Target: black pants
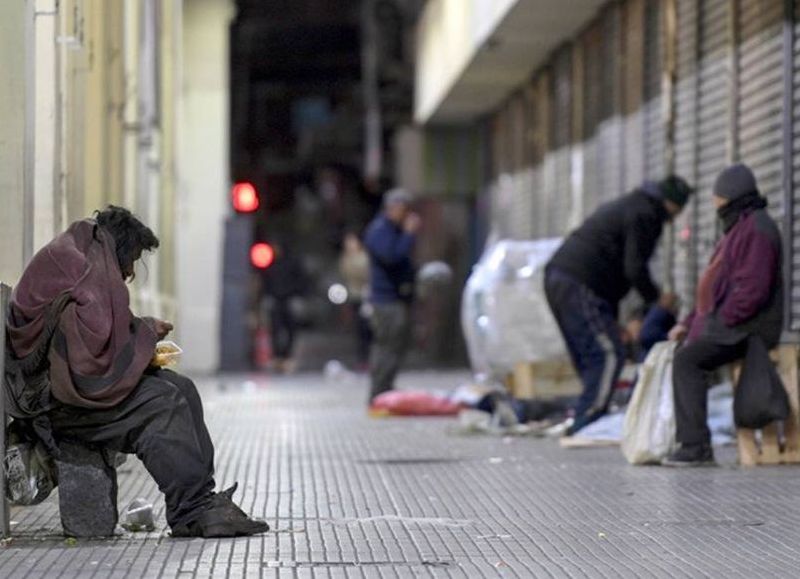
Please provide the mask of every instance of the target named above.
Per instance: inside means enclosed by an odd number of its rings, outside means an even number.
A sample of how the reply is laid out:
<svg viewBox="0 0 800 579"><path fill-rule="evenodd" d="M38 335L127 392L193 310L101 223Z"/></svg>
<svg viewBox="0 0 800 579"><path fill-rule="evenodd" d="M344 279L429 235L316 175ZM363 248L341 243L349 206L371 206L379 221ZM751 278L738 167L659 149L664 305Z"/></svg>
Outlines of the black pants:
<svg viewBox="0 0 800 579"><path fill-rule="evenodd" d="M353 316L354 323L356 327L357 350L358 362L361 364L368 362L371 342L373 338L369 320L362 312L363 303L360 301L355 301L351 303L351 309Z"/></svg>
<svg viewBox="0 0 800 579"><path fill-rule="evenodd" d="M272 345L274 356L279 359L286 359L290 358L293 350L295 331L295 322L290 305L290 299L276 299L272 307L270 320Z"/></svg>
<svg viewBox="0 0 800 579"><path fill-rule="evenodd" d="M625 356L614 306L577 280L555 268L548 268L545 275L545 289L548 303L558 324L575 368L583 384L583 390L575 408L575 430L582 428L605 414L612 396L614 387L622 370Z"/></svg>
<svg viewBox="0 0 800 579"><path fill-rule="evenodd" d="M55 439L64 439L102 446L116 451L137 455L165 495L167 520L171 527L191 521L210 501L214 487L214 448L204 421L202 403L194 384L190 379L168 370L155 370L146 374L131 395L112 409L92 410L63 405L49 413Z"/></svg>
<svg viewBox="0 0 800 579"><path fill-rule="evenodd" d="M710 373L724 365L743 358L746 352L746 340L732 345L721 344L707 338L699 338L679 348L675 355L673 366L673 390L675 405L677 436L677 441L682 444L709 444L711 437L707 422L707 393L710 386Z"/></svg>
<svg viewBox="0 0 800 579"><path fill-rule="evenodd" d="M395 380L408 349L411 339L410 305L402 302L395 302L386 304L374 304L371 320L371 326L373 333L370 364L371 385L370 400L382 393L393 389Z"/></svg>

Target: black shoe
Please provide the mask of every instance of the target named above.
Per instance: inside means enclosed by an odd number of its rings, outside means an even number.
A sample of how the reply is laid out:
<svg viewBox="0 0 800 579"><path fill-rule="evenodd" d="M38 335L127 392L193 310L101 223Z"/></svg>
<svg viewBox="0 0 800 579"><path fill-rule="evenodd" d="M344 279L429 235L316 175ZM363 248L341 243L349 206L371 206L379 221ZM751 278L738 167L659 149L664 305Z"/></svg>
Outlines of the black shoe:
<svg viewBox="0 0 800 579"><path fill-rule="evenodd" d="M231 487L214 495L210 505L193 521L185 525L176 526L172 530L172 537L192 537L215 538L247 536L268 532L270 528L266 522L251 518L232 501L233 494L238 486L238 482Z"/></svg>
<svg viewBox="0 0 800 579"><path fill-rule="evenodd" d="M712 466L716 465L712 447L708 444L683 444L680 448L672 453L661 462L662 466L675 467L685 467Z"/></svg>

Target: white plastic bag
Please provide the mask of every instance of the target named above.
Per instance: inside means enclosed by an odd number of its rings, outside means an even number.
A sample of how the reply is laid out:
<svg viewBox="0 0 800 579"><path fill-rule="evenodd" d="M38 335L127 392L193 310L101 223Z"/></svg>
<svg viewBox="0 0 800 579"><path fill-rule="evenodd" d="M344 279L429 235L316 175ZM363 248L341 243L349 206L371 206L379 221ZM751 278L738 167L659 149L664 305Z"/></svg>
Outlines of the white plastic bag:
<svg viewBox="0 0 800 579"><path fill-rule="evenodd" d="M625 415L623 430L622 451L629 463L634 465L658 463L675 448L676 431L672 381L672 365L676 346L676 342L661 342L654 346L641 366L637 383L632 398Z"/></svg>
<svg viewBox="0 0 800 579"><path fill-rule="evenodd" d="M517 363L546 361L566 357L567 352L556 321L550 310L544 291L544 271L547 263L561 245L562 238L527 241L502 240L488 244L479 262L474 268L464 289L462 304L462 325L474 374L500 379L513 370Z"/></svg>

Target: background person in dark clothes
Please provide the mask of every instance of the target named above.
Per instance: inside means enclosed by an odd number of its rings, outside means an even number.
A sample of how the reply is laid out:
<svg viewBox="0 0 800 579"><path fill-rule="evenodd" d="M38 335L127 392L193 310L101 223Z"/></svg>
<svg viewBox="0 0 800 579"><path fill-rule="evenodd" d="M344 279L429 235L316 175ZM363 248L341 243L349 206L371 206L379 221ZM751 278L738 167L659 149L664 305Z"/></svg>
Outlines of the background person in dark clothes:
<svg viewBox="0 0 800 579"><path fill-rule="evenodd" d="M410 210L412 198L404 189L394 189L385 194L383 212L372 221L365 234L365 245L370 257L370 284L371 324L373 335L370 364L371 384L370 400L394 387L394 382L411 341L411 327L410 308L414 295L414 280L415 274L412 257L417 233L421 225L420 217Z"/></svg>
<svg viewBox="0 0 800 579"><path fill-rule="evenodd" d="M264 294L270 298L269 310L274 369L279 372L290 372L293 367L292 355L295 341L296 323L291 306L292 299L304 294L307 288L308 280L306 273L302 265L280 241L272 244L275 253L274 262L262 273L262 289Z"/></svg>
<svg viewBox="0 0 800 579"><path fill-rule="evenodd" d="M673 176L658 183L648 181L630 194L602 206L568 237L546 267L545 288L548 302L560 328L575 367L583 383L583 391L574 410L575 416L560 427L566 435L572 435L605 413L625 359L625 354L617 319L619 301L634 287L648 306L659 299L660 291L651 278L649 264L665 223L681 212L692 190L683 179Z"/></svg>
<svg viewBox="0 0 800 579"><path fill-rule="evenodd" d="M155 250L160 244L154 233L125 209L112 206L96 214L96 218L76 222L34 256L13 293L7 329L12 353L7 357L5 393L15 419L36 418L37 433L53 452L54 440L74 440L138 456L165 496L167 520L174 536L228 537L266 532L268 524L250 519L230 499L236 487L214 494L214 448L204 421L201 399L192 381L176 373L151 367L157 341L172 331L172 325L159 319L134 317L130 310L128 289L125 282L134 276L134 265L145 251Z"/></svg>
<svg viewBox="0 0 800 579"><path fill-rule="evenodd" d="M360 238L356 233L351 231L345 235L342 250L339 261L339 271L346 285L348 293L348 304L351 310L356 330L358 365L359 371L368 367L369 350L372 334L369 324L369 320L364 311L364 304L369 295L369 257Z"/></svg>
<svg viewBox="0 0 800 579"><path fill-rule="evenodd" d="M658 303L653 305L644 316L638 337L639 351L638 362L643 362L649 352L656 343L668 340L669 331L676 325L679 306L677 295L671 293L664 293Z"/></svg>
<svg viewBox="0 0 800 579"><path fill-rule="evenodd" d="M761 337L768 349L778 344L783 325L783 281L781 267L782 244L778 227L766 211L767 201L760 195L753 172L744 164L736 164L723 171L715 182L713 193L724 234L698 284L695 309L686 320L671 331L670 338L676 340L686 339L685 344L677 351L673 365L673 385L679 449L663 462L668 466L690 466L714 463L707 420L708 372L745 356L748 338L752 335Z"/></svg>

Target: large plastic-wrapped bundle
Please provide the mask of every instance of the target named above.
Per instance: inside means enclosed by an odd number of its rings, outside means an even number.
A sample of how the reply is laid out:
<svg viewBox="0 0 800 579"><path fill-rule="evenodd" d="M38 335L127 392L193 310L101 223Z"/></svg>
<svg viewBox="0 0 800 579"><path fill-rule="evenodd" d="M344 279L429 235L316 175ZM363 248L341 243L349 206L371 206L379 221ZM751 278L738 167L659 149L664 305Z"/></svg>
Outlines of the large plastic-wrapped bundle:
<svg viewBox="0 0 800 579"><path fill-rule="evenodd" d="M489 245L467 281L462 302L462 325L473 370L477 375L497 379L507 375L519 362L540 362L565 357L566 350L556 322L549 308L544 291L544 267L561 243L561 238L530 241L503 240Z"/></svg>

